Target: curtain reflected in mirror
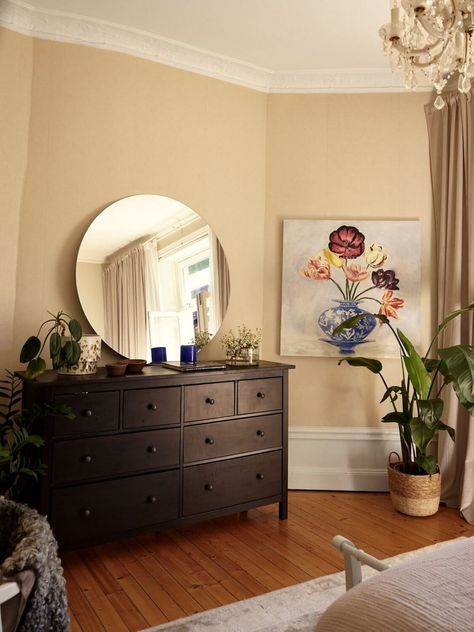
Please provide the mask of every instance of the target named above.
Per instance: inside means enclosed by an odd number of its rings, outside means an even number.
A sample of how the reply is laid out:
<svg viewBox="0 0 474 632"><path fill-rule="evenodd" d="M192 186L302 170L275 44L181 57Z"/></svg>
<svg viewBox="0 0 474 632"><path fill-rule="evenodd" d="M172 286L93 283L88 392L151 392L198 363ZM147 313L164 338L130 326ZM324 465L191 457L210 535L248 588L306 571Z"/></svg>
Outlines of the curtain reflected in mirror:
<svg viewBox="0 0 474 632"><path fill-rule="evenodd" d="M207 332L212 336L218 331L227 309L230 290L229 273L225 255L217 236L201 217L189 208L173 199L155 195L136 195L118 201L105 209L92 223L86 233L80 247L76 267L76 279L79 297L85 314L94 329L110 347L125 357L151 359L150 348L163 345L167 348L168 360L179 360L179 345L193 342L197 335Z"/></svg>

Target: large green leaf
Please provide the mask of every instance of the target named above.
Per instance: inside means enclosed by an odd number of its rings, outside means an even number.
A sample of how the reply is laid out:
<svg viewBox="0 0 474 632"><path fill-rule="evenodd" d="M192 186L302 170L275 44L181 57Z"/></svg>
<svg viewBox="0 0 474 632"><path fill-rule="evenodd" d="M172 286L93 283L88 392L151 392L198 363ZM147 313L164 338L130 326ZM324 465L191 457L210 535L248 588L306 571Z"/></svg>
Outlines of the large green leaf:
<svg viewBox="0 0 474 632"><path fill-rule="evenodd" d="M418 396L422 399L427 399L431 385L431 379L422 359L409 339L405 336L401 330L397 329L397 334L407 354L402 357L405 364L409 377Z"/></svg>
<svg viewBox="0 0 474 632"><path fill-rule="evenodd" d="M26 341L23 346L20 353L20 362L25 363L33 360L40 351L41 347L40 339L36 336L30 336Z"/></svg>
<svg viewBox="0 0 474 632"><path fill-rule="evenodd" d="M436 458L432 455L420 454L416 456L415 461L427 474L434 474L438 468Z"/></svg>
<svg viewBox="0 0 474 632"><path fill-rule="evenodd" d="M380 399L380 403L382 403L389 398L393 401L397 400L399 394L403 393L403 389L399 386L391 386L386 389L386 390L381 400Z"/></svg>
<svg viewBox="0 0 474 632"><path fill-rule="evenodd" d="M434 425L435 430L440 430L447 431L448 434L453 441L455 441L455 429L439 420Z"/></svg>
<svg viewBox="0 0 474 632"><path fill-rule="evenodd" d="M46 370L46 364L43 358L39 357L31 360L28 365L26 371L26 377L33 380L40 375Z"/></svg>
<svg viewBox="0 0 474 632"><path fill-rule="evenodd" d="M79 341L82 336L82 328L79 322L75 319L71 319L68 325L69 329L69 330L74 341Z"/></svg>
<svg viewBox="0 0 474 632"><path fill-rule="evenodd" d="M404 414L405 413L393 411L385 415L381 420L382 422L387 423L395 423L403 425L406 425L409 421Z"/></svg>
<svg viewBox="0 0 474 632"><path fill-rule="evenodd" d="M440 349L438 352L447 368L452 381L452 385L461 404L473 415L474 413L474 348L468 345L456 345L451 347Z"/></svg>
<svg viewBox="0 0 474 632"><path fill-rule="evenodd" d="M65 363L69 366L72 366L78 362L81 354L81 349L79 344L74 340L70 340L65 343L63 347L63 351Z"/></svg>
<svg viewBox="0 0 474 632"><path fill-rule="evenodd" d="M346 357L341 359L338 363L339 365L343 362L347 362L350 366L360 366L364 367L368 369L374 373L379 373L382 371L383 367L382 363L376 359L372 359L363 357Z"/></svg>
<svg viewBox="0 0 474 632"><path fill-rule="evenodd" d="M468 306L454 311L447 315L442 322L438 325L438 334L445 329L449 322L456 317L461 314L474 309L474 303L472 303Z"/></svg>
<svg viewBox="0 0 474 632"><path fill-rule="evenodd" d="M437 423L441 418L443 410L443 401L437 397L436 399L422 400L418 400L418 404L423 421L426 425L430 427Z"/></svg>
<svg viewBox="0 0 474 632"><path fill-rule="evenodd" d="M420 451L420 452L425 453L426 449L433 437L435 433L435 429L426 425L420 418L413 418L410 422L410 427L413 441L416 446Z"/></svg>

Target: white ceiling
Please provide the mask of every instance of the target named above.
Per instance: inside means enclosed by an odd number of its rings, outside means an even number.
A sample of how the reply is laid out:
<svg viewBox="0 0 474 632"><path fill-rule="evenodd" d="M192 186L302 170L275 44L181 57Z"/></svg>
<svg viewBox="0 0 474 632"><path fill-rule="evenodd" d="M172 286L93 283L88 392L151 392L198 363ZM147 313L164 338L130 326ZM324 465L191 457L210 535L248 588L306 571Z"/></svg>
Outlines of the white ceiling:
<svg viewBox="0 0 474 632"><path fill-rule="evenodd" d="M0 24L39 37L77 43L125 52L266 91L287 92L375 91L400 89L400 79L390 71L387 58L383 54L378 28L389 19L390 0L258 0L27 0L0 0Z"/></svg>

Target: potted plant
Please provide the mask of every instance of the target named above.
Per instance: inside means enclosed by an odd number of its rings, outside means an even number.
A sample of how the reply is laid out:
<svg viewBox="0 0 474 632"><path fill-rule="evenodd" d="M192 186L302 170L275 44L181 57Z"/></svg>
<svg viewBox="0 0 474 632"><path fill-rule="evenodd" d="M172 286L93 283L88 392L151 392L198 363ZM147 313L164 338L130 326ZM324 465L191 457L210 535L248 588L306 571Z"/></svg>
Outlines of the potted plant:
<svg viewBox="0 0 474 632"><path fill-rule="evenodd" d="M455 430L442 421L443 407L442 392L446 387L453 388L460 403L470 414L474 414L474 347L467 345L456 345L437 350L437 359L429 357L441 332L447 327L451 320L464 313L474 309L474 304L448 314L440 324L426 352L421 356L401 329L395 329L386 315L380 313L372 315L391 329L400 349L401 377L399 384L389 386L382 373L383 365L379 360L365 357L344 357L338 364L345 362L352 366L363 366L379 376L385 389L381 402L390 401L393 410L381 418L383 423L398 423L401 448L401 458L399 462L389 464L389 480L392 498L395 508L410 515L430 515L438 510L440 478L436 457L428 451L429 446L438 431L446 431L454 442ZM365 315L356 315L337 326L339 331L353 327ZM414 498L414 487L419 485L422 489L420 500ZM426 488L432 500L426 503ZM409 494L405 497L403 491L410 487ZM437 499L434 493L437 489Z"/></svg>
<svg viewBox="0 0 474 632"><path fill-rule="evenodd" d="M40 450L44 443L43 438L32 431L39 420L46 414L60 415L68 419L74 419L75 416L71 408L63 404L34 404L30 410L20 410L21 396L21 381L11 371L6 370L6 379L0 381L0 496L4 496L9 499L21 499L28 479L36 479L45 473L46 467L41 459Z"/></svg>
<svg viewBox="0 0 474 632"><path fill-rule="evenodd" d="M198 353L207 346L211 339L212 335L209 331L205 330L195 334L195 338L190 342L195 344Z"/></svg>
<svg viewBox="0 0 474 632"><path fill-rule="evenodd" d="M61 310L55 314L48 312L51 317L43 322L40 326L36 336L30 336L23 345L20 354L20 363L27 363L26 376L30 379L34 379L46 370L46 362L41 356L49 338L49 355L51 359L53 369L59 369L65 366L71 367L77 364L81 355L81 349L79 342L82 336L82 328L79 322ZM43 328L47 329L42 344L39 336ZM70 336L65 336L67 330Z"/></svg>
<svg viewBox="0 0 474 632"><path fill-rule="evenodd" d="M262 330L257 328L254 332L243 324L238 327L236 336L231 329L227 334L223 335L220 342L226 353L226 363L230 365L243 366L256 365L259 361L259 348L262 338Z"/></svg>

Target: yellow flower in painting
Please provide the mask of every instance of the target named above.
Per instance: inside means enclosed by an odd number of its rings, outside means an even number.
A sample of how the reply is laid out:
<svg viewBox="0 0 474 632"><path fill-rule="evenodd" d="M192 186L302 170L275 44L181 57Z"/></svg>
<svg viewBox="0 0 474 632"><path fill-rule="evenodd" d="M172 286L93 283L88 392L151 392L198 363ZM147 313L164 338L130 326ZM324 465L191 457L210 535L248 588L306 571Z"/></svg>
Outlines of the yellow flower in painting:
<svg viewBox="0 0 474 632"><path fill-rule="evenodd" d="M339 255L333 252L328 248L327 248L323 250L324 254L324 255L329 262L329 263L335 267L340 268L343 266L343 261Z"/></svg>

